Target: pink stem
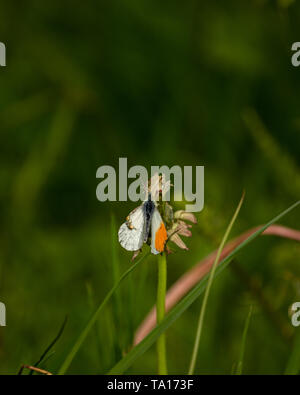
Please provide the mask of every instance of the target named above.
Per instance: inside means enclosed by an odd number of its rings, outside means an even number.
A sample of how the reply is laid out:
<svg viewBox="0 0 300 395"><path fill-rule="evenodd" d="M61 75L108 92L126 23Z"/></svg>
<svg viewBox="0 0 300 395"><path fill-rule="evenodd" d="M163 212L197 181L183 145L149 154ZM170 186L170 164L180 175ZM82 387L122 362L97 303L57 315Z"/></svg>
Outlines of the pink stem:
<svg viewBox="0 0 300 395"><path fill-rule="evenodd" d="M218 250L215 251L199 262L176 281L171 287L167 293L166 298L166 313L179 301L209 272L214 262ZM143 340L156 325L156 310L154 306L152 309L140 325L136 332L134 340L134 345L136 345ZM272 225L263 232L264 235L274 235L298 241L300 241L300 231L292 229L279 225ZM261 227L259 226L247 231L226 244L221 254L219 262L220 262L227 256L240 244Z"/></svg>

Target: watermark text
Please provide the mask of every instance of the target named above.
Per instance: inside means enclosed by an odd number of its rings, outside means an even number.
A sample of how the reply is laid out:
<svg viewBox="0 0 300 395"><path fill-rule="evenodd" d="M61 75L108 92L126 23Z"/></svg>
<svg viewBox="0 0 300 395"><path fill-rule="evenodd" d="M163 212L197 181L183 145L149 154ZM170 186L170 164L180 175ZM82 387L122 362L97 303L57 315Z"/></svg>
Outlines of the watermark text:
<svg viewBox="0 0 300 395"><path fill-rule="evenodd" d="M0 327L6 326L6 307L4 303L0 302Z"/></svg>
<svg viewBox="0 0 300 395"><path fill-rule="evenodd" d="M291 62L294 67L298 67L300 64L300 42L294 42L292 45L291 49L294 53L291 58Z"/></svg>
<svg viewBox="0 0 300 395"><path fill-rule="evenodd" d="M6 47L4 43L0 42L0 66L2 67L6 66Z"/></svg>
<svg viewBox="0 0 300 395"><path fill-rule="evenodd" d="M135 202L139 201L145 201L147 198L147 190L146 186L148 182L148 174L147 169L143 166L138 165L131 167L128 171L127 158L119 158L119 169L118 192L117 197L117 175L114 167L106 165L98 168L96 174L96 179L103 179L98 185L96 191L97 199L102 202L109 201L127 201L128 199ZM174 201L186 201L194 204L186 204L185 210L189 212L198 212L202 210L204 205L204 166L195 166L195 169L191 166L184 166L183 169L177 164L170 168L164 165L162 166L151 166L151 177L157 174L164 175L166 182L171 181L173 187ZM169 188L162 197L162 201L171 201L170 190ZM128 179L134 179L129 186Z"/></svg>

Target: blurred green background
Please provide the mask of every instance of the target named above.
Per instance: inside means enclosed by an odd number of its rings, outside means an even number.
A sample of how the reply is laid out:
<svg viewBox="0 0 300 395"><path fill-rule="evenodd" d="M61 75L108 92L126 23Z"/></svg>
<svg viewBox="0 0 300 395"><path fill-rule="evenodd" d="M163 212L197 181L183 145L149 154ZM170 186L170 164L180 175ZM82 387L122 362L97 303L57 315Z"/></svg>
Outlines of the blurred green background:
<svg viewBox="0 0 300 395"><path fill-rule="evenodd" d="M0 298L7 308L7 327L0 327L0 373L16 373L22 364L34 364L58 331L66 315L69 319L64 333L54 348L56 352L42 366L55 373L95 308L103 299L117 277L129 267L131 255L118 245L116 231L135 203L99 203L96 198L96 169L102 165L118 166L118 157L128 157L128 165L205 165L205 209L196 215L200 224L193 226L193 238L185 240L191 251L176 251L168 259L168 286L172 284L186 271L217 247L244 188L246 192L245 202L231 236L267 221L300 197L300 123L299 100L300 69L291 65L291 44L300 40L300 5L297 1L279 0L181 1L177 0L51 1L26 0L16 2L0 1L0 40L7 46L7 68L0 68ZM239 254L237 261L215 280L209 301L196 373L229 373L238 358L244 325L251 303L255 306L246 343L244 373L283 373L288 360L294 335L300 330L292 328L288 314L289 305L300 300L300 243L265 235ZM73 361L69 373L106 373L130 346L134 330L156 301L156 259L150 256L121 287L121 307L113 299ZM201 300L198 300L167 332L169 373L186 373L191 355ZM128 373L156 373L155 347L151 347L130 369ZM300 212L298 208L282 220L284 225L299 229Z"/></svg>

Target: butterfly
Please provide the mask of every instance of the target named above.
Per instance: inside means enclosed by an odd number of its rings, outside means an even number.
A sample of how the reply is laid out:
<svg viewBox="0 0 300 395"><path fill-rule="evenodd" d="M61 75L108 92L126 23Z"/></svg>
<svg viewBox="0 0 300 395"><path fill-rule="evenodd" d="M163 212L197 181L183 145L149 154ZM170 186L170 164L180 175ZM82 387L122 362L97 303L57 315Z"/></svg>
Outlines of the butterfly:
<svg viewBox="0 0 300 395"><path fill-rule="evenodd" d="M151 235L151 252L154 254L158 254L164 251L166 240L167 242L168 237L165 225L157 208L155 203L151 198L151 193L148 193L148 199L144 203L132 211L126 218L126 222L121 225L118 234L119 242L123 248L129 251L139 251L145 242L146 243Z"/></svg>

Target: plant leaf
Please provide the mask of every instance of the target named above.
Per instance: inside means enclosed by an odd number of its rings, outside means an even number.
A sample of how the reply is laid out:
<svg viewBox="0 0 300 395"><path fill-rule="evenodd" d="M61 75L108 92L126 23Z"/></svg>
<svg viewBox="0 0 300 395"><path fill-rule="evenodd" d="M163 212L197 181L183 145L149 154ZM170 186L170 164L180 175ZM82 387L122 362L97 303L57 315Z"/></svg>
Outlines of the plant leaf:
<svg viewBox="0 0 300 395"><path fill-rule="evenodd" d="M58 372L58 375L64 375L68 369L74 358L87 336L93 326L99 317L101 312L114 293L118 288L120 284L131 272L137 268L137 267L145 257L149 255L149 253L147 253L133 264L119 279L113 287L108 293L91 318L81 333L70 351L64 361L61 367Z"/></svg>
<svg viewBox="0 0 300 395"><path fill-rule="evenodd" d="M68 316L66 316L56 336L45 350L39 359L33 366L37 368L42 362L46 362L54 353L50 354L49 353L54 346L60 338L61 337L63 333L68 320ZM34 372L32 369L31 372L28 374L33 376Z"/></svg>
<svg viewBox="0 0 300 395"><path fill-rule="evenodd" d="M208 299L214 276L216 268L218 263L223 249L229 236L231 230L235 222L240 210L244 200L244 193L243 193L239 203L232 217L219 246L213 265L209 273L208 283L205 291L201 308L199 318L193 350L188 374L190 375L194 374L195 367L198 355L198 353L205 315Z"/></svg>
<svg viewBox="0 0 300 395"><path fill-rule="evenodd" d="M243 364L245 349L246 342L249 326L252 314L253 308L253 307L251 304L246 320L243 333L242 340L241 348L240 353L239 360L237 364L236 374L239 375L243 374L242 373Z"/></svg>
<svg viewBox="0 0 300 395"><path fill-rule="evenodd" d="M133 364L135 360L151 347L152 345L163 332L167 330L198 297L205 289L208 279L208 274L167 314L162 322L152 330L148 336L134 348L110 370L108 374L121 374L129 368ZM226 258L221 261L216 270L215 276L219 275L228 265L234 256L252 241L256 238L266 229L299 205L300 201L298 201L279 214L251 235L232 251Z"/></svg>

